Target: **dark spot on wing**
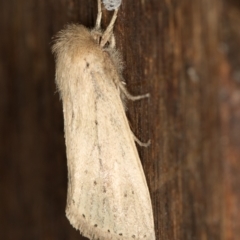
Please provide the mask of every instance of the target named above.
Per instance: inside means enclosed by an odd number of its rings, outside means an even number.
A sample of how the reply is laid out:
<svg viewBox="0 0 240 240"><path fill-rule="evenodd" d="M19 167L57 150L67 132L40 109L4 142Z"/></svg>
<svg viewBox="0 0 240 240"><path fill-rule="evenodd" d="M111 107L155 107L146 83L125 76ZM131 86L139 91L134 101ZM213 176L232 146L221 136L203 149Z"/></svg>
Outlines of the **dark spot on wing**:
<svg viewBox="0 0 240 240"><path fill-rule="evenodd" d="M107 231L110 233L110 230Z"/></svg>
<svg viewBox="0 0 240 240"><path fill-rule="evenodd" d="M135 235L132 235L132 238L135 238Z"/></svg>
<svg viewBox="0 0 240 240"><path fill-rule="evenodd" d="M95 224L94 227L97 227L99 225Z"/></svg>
<svg viewBox="0 0 240 240"><path fill-rule="evenodd" d="M94 185L97 185L97 183L98 182L94 181Z"/></svg>
<svg viewBox="0 0 240 240"><path fill-rule="evenodd" d="M119 236L122 236L124 234L120 233L119 232Z"/></svg>
<svg viewBox="0 0 240 240"><path fill-rule="evenodd" d="M83 218L85 218L85 216L86 215L82 214Z"/></svg>
<svg viewBox="0 0 240 240"><path fill-rule="evenodd" d="M99 163L102 168L103 163L102 165L102 160L103 159L99 158Z"/></svg>
<svg viewBox="0 0 240 240"><path fill-rule="evenodd" d="M90 65L87 61L86 63L86 67L89 68Z"/></svg>

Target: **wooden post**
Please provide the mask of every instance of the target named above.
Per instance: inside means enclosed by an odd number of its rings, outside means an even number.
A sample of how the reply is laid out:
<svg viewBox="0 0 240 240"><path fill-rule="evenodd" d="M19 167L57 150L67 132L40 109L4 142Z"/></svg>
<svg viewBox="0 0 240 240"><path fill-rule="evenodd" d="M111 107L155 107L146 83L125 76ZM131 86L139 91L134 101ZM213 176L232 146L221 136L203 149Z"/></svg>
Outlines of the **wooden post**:
<svg viewBox="0 0 240 240"><path fill-rule="evenodd" d="M147 148L138 148L151 194L154 212L157 240L201 240L209 239L220 240L231 240L240 239L240 59L239 49L240 43L240 6L237 0L193 0L172 1L168 0L129 1L123 0L115 27L117 45L123 56L125 63L124 75L130 92L136 95L150 92L151 99L128 104L129 121L135 135L143 141L151 140L151 146ZM95 0L70 0L48 1L9 0L0 2L0 111L2 115L0 119L0 197L0 230L2 239L82 239L77 231L72 228L65 216L65 211L67 184L67 171L63 127L62 107L54 82L54 60L50 50L52 36L66 24L72 22L80 23L88 27L93 27L97 13L97 4ZM112 13L104 10L103 19L103 28L107 25Z"/></svg>

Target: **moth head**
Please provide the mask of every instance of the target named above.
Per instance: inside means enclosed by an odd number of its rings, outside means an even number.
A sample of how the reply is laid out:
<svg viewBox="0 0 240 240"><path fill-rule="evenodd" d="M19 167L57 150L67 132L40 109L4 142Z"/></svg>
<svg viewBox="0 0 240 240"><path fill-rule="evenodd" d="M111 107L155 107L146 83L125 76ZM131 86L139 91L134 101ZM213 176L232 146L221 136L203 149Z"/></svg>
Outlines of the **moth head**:
<svg viewBox="0 0 240 240"><path fill-rule="evenodd" d="M103 48L109 48L114 49L115 47L115 38L113 33L110 33L110 34L106 36L102 30L94 28L91 32L91 34L94 40L97 44ZM105 42L104 43L104 44L101 43Z"/></svg>
<svg viewBox="0 0 240 240"><path fill-rule="evenodd" d="M94 28L95 29L91 30L91 34L95 42L99 45L100 45L102 38L103 33L102 30Z"/></svg>

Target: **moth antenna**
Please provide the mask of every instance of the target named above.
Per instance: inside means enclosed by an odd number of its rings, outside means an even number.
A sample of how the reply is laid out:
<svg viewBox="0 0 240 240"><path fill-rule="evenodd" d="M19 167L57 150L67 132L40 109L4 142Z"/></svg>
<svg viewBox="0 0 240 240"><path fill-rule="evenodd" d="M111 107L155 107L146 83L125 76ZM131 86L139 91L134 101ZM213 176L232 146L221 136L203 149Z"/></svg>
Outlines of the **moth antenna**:
<svg viewBox="0 0 240 240"><path fill-rule="evenodd" d="M115 36L112 34L111 36L110 43L109 47L111 48L115 48L116 44Z"/></svg>
<svg viewBox="0 0 240 240"><path fill-rule="evenodd" d="M110 22L108 26L102 36L102 40L100 46L102 47L108 42L111 37L113 33L113 29L115 22L117 18L118 8L114 11L114 13Z"/></svg>
<svg viewBox="0 0 240 240"><path fill-rule="evenodd" d="M98 12L96 22L95 29L98 29L96 30L100 29L101 22L102 16L102 15L101 0L98 0Z"/></svg>

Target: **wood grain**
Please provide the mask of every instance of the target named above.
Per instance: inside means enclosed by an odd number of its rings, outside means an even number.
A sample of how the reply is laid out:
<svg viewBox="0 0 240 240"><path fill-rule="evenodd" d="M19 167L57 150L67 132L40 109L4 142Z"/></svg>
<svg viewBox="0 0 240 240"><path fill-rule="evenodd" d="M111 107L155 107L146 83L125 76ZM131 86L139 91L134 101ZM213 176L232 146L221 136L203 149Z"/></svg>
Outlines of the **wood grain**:
<svg viewBox="0 0 240 240"><path fill-rule="evenodd" d="M140 154L150 189L154 210L157 239L170 240L231 240L240 239L240 56L239 52L240 40L240 6L237 0L197 0L193 1L187 0L151 0L131 1L123 0L115 28L117 43L126 63L124 75L130 92L136 94L150 92L151 99L129 104L128 114L133 131L143 142L151 138L152 145L148 148L139 148ZM47 0L36 1L18 0L0 1L0 110L1 114L0 123L0 233L1 239L40 239L69 239L82 239L77 231L72 228L65 216L65 211L67 184L67 173L63 127L62 107L54 82L54 60L50 50L52 36L69 22L79 22L88 27L94 27L97 10L96 0ZM112 13L105 11L103 15L103 26L107 25Z"/></svg>

